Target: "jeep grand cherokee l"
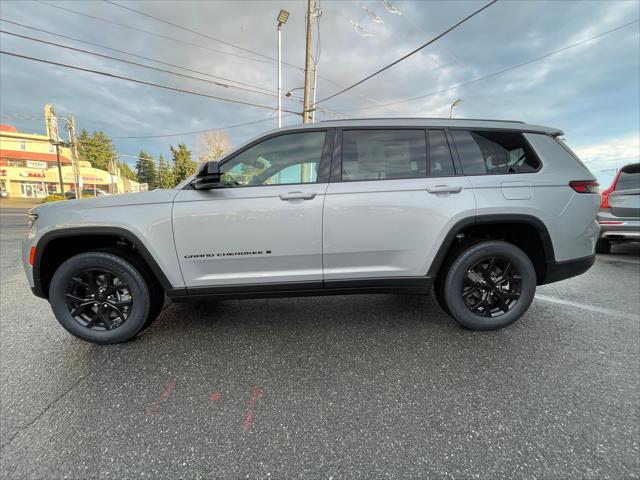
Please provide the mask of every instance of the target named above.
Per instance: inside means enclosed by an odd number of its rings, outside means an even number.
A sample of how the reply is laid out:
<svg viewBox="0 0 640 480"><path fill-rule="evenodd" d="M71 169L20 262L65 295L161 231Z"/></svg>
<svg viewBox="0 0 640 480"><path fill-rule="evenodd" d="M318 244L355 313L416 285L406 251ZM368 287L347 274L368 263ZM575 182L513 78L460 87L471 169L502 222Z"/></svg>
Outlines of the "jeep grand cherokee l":
<svg viewBox="0 0 640 480"><path fill-rule="evenodd" d="M557 129L511 121L422 119L371 119L327 122L277 130L246 143L217 162L203 163L197 173L172 189L40 205L29 212L32 226L23 248L24 265L33 293L48 300L61 326L84 340L101 344L121 342L138 334L157 317L166 295L176 300L209 296L223 298L380 293L427 294L433 286L437 300L448 314L467 328L485 330L501 328L523 316L533 300L537 286L584 273L594 262L594 246L600 230L595 216L601 202L594 177L561 140Z"/></svg>

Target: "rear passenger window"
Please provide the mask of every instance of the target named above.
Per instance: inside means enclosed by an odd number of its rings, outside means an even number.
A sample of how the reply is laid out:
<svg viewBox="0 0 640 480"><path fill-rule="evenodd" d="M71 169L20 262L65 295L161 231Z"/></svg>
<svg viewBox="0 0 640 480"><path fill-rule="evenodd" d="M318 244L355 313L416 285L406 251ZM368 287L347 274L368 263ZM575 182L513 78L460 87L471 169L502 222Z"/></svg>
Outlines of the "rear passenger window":
<svg viewBox="0 0 640 480"><path fill-rule="evenodd" d="M342 181L390 179L413 178L421 178L426 176L427 165L426 148L426 138L424 130L348 130L343 132Z"/></svg>
<svg viewBox="0 0 640 480"><path fill-rule="evenodd" d="M640 164L634 164L623 167L621 171L615 186L616 191L636 189L640 189Z"/></svg>
<svg viewBox="0 0 640 480"><path fill-rule="evenodd" d="M461 161L464 174L468 175L491 174L528 173L537 171L541 165L539 160L521 133L494 131L474 131L452 130L452 135Z"/></svg>
<svg viewBox="0 0 640 480"><path fill-rule="evenodd" d="M429 138L429 176L435 177L444 176L451 176L455 175L455 171L451 152L444 130L429 130L428 134Z"/></svg>

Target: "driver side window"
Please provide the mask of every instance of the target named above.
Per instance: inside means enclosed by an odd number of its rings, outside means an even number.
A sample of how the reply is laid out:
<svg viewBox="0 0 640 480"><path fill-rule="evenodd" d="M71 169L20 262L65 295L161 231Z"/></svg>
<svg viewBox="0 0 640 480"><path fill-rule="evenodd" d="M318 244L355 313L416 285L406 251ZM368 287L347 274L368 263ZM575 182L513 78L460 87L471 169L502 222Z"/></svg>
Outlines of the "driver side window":
<svg viewBox="0 0 640 480"><path fill-rule="evenodd" d="M282 135L265 140L237 155L220 166L221 176L221 183L228 187L239 186L250 186L315 183L317 175L317 169L320 163L326 132L300 132Z"/></svg>

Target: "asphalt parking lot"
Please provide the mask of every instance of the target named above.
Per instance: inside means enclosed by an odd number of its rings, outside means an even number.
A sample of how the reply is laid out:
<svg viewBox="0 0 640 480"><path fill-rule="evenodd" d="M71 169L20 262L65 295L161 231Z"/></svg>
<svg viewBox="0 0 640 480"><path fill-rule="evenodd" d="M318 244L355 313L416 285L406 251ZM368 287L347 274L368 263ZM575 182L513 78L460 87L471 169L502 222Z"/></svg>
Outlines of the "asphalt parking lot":
<svg viewBox="0 0 640 480"><path fill-rule="evenodd" d="M58 326L46 302L31 295L20 264L19 244L27 229L20 210L3 209L0 214L1 478L356 478L639 478L640 430L640 246L614 247L614 254L599 257L594 267L583 276L541 288L525 318L503 331L480 333L463 329L441 311L433 297L407 297L390 295L231 301L170 305L151 328L132 342L100 348L75 339Z"/></svg>

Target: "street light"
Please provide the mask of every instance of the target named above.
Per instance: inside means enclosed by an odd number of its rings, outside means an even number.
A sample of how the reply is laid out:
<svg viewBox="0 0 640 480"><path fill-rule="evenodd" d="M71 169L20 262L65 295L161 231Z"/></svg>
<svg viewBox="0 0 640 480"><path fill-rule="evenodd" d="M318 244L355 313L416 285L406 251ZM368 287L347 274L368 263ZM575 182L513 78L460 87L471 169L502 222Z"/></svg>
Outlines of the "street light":
<svg viewBox="0 0 640 480"><path fill-rule="evenodd" d="M288 91L285 95L285 97L291 97L292 93L296 90L302 90L306 87L297 87Z"/></svg>
<svg viewBox="0 0 640 480"><path fill-rule="evenodd" d="M286 22L289 16L289 12L285 10L281 9L279 13L277 18L278 44L278 127L281 128L282 124L282 105L281 82L281 28Z"/></svg>
<svg viewBox="0 0 640 480"><path fill-rule="evenodd" d="M458 99L457 99L451 104L450 109L450 117L448 118L453 118L453 108L457 106L463 102L464 101L460 98Z"/></svg>

